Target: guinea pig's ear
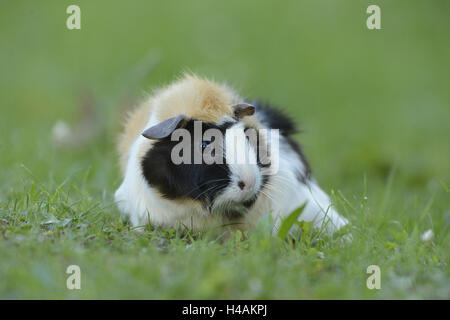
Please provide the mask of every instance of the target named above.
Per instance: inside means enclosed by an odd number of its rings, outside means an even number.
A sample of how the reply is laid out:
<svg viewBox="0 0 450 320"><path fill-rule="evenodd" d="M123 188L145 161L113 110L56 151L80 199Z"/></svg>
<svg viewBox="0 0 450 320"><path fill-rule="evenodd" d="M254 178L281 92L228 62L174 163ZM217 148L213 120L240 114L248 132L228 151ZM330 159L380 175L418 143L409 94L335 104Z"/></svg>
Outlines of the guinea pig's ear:
<svg viewBox="0 0 450 320"><path fill-rule="evenodd" d="M235 117L238 119L243 118L241 117L253 115L255 111L255 107L249 104L245 103L241 103L233 106L234 113L234 117Z"/></svg>
<svg viewBox="0 0 450 320"><path fill-rule="evenodd" d="M142 132L142 136L148 139L162 139L167 137L172 134L174 130L181 127L187 119L185 115L178 115L178 116L170 118L155 125L147 129Z"/></svg>

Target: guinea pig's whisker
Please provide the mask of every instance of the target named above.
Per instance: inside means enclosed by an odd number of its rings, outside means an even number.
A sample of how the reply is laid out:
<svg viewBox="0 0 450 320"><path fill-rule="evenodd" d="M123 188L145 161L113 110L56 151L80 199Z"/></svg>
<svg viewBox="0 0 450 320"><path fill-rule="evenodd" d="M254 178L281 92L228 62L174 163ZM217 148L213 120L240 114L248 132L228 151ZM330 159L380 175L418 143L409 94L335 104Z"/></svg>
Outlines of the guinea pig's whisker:
<svg viewBox="0 0 450 320"><path fill-rule="evenodd" d="M273 177L272 175L272 180L278 180L280 182L288 184L290 186L294 187L295 185L293 181L292 180L282 176L278 175L274 175Z"/></svg>
<svg viewBox="0 0 450 320"><path fill-rule="evenodd" d="M203 195L208 192L212 191L216 191L219 187L220 186L214 186L204 191L194 198L194 200L197 200L198 199Z"/></svg>
<svg viewBox="0 0 450 320"><path fill-rule="evenodd" d="M208 183L222 181L227 181L230 179L228 178L222 178L220 179L216 179L210 180L205 183Z"/></svg>
<svg viewBox="0 0 450 320"><path fill-rule="evenodd" d="M185 194L184 195L184 196L188 196L189 195L193 192L199 189L205 185L209 184L208 183L224 181L227 181L228 179L223 178L221 179L216 179L207 181L201 184L187 193Z"/></svg>
<svg viewBox="0 0 450 320"><path fill-rule="evenodd" d="M277 191L276 187L274 185L267 183L264 187L269 191L274 192L276 193ZM266 192L266 196L269 196L268 192L267 194ZM273 199L272 195L271 198L272 199ZM260 190L263 191L263 189Z"/></svg>
<svg viewBox="0 0 450 320"><path fill-rule="evenodd" d="M267 182L266 187L267 185L270 189L271 187L271 190L275 192L279 192L280 190L279 186L274 185L273 182Z"/></svg>
<svg viewBox="0 0 450 320"><path fill-rule="evenodd" d="M260 191L262 194L268 198L270 199L268 200L275 201L275 199L268 193L261 189Z"/></svg>
<svg viewBox="0 0 450 320"><path fill-rule="evenodd" d="M277 179L286 181L291 182L291 180L283 176L283 175L278 174L276 175L270 176L274 179Z"/></svg>
<svg viewBox="0 0 450 320"><path fill-rule="evenodd" d="M196 197L193 199L196 200L202 196L204 194L215 189L217 189L221 187L223 187L219 185L215 185L211 187L202 192Z"/></svg>

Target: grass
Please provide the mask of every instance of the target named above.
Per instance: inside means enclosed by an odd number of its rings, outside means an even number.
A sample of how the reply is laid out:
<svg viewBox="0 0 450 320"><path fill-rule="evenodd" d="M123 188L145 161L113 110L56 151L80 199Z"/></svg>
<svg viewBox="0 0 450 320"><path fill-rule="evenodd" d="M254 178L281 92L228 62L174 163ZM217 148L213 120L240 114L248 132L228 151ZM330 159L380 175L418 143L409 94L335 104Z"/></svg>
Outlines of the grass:
<svg viewBox="0 0 450 320"><path fill-rule="evenodd" d="M65 9L72 1L15 2L0 4L0 111L0 298L151 298L155 299L188 298L268 299L361 298L450 298L449 237L450 133L448 128L450 97L448 78L450 44L446 30L450 28L448 1L395 1L378 1L382 11L382 30L370 31L365 28L367 1L337 4L333 1L290 1L281 6L272 1L224 2L197 1L189 3L135 1L137 6L103 1L78 1L82 11L82 31L65 30ZM231 84L250 97L259 97L277 103L301 123L304 133L299 136L312 165L314 175L331 196L338 210L352 222L344 232L352 234L353 242L342 245L342 234L328 237L304 225L303 238L291 241L271 236L268 216L251 233L234 233L228 238L214 232L198 235L148 228L139 234L120 218L112 197L121 180L113 145L123 109L139 100L150 89L170 81L186 68ZM60 149L51 142L51 128L60 118L75 127L85 117L79 108L88 97L94 100L97 131L87 142ZM72 264L81 266L82 290L67 290L65 269ZM368 265L381 267L381 290L369 290L366 286ZM432 228L434 240L422 242L421 235Z"/></svg>

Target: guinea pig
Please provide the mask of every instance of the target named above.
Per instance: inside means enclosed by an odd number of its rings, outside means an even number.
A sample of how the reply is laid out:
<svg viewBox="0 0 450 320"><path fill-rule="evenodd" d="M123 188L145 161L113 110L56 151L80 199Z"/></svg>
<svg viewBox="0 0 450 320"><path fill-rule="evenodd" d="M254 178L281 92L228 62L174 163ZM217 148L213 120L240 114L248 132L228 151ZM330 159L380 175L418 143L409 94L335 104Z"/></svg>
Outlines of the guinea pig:
<svg viewBox="0 0 450 320"><path fill-rule="evenodd" d="M184 75L181 79L166 87L155 91L151 96L130 114L118 142L118 148L123 176L123 181L115 193L115 200L120 211L129 218L130 223L136 227L149 223L153 226L172 227L187 227L195 231L224 225L235 224L241 229L251 228L263 216L270 213L275 220L274 233L279 227L282 219L298 208L305 205L298 220L312 222L314 227L321 228L331 233L346 225L348 221L334 209L328 196L311 176L311 170L300 146L291 136L297 132L293 121L275 108L256 102L248 102L228 86L193 75ZM217 143L213 155L217 161L188 161L207 150L213 140ZM173 160L179 149L181 137L195 136L187 148L177 154L186 161ZM235 155L246 155L246 161L230 161L231 141L241 147L234 149ZM249 139L248 135L234 134L243 131L256 133L257 139ZM224 137L212 139L208 132L213 132ZM259 155L260 150L265 150L266 158Z"/></svg>

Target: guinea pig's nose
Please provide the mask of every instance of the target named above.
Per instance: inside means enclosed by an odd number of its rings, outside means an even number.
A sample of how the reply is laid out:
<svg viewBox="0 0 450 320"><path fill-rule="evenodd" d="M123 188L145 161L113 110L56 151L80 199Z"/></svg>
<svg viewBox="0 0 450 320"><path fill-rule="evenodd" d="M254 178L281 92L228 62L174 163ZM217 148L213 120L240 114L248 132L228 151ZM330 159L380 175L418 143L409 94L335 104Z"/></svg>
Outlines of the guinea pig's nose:
<svg viewBox="0 0 450 320"><path fill-rule="evenodd" d="M242 180L238 182L238 185L241 190L243 190L245 186L245 184Z"/></svg>

